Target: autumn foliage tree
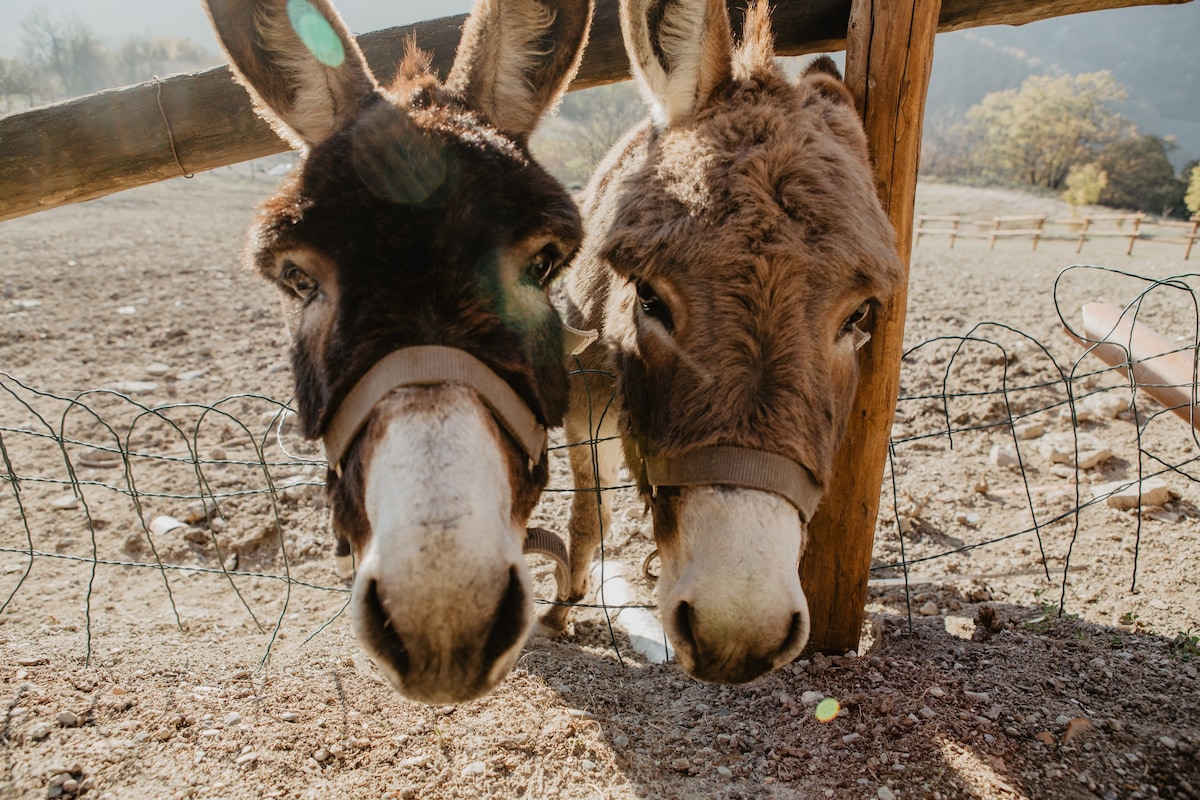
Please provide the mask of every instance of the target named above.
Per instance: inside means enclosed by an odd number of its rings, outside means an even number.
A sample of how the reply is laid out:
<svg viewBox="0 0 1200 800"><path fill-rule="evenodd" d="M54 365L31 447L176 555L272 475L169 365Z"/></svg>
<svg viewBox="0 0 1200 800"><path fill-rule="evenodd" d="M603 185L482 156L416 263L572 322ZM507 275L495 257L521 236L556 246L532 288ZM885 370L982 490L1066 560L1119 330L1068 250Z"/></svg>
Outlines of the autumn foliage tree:
<svg viewBox="0 0 1200 800"><path fill-rule="evenodd" d="M971 143L972 166L983 177L1004 182L1021 183L1061 192L1073 167L1095 161L1103 149L1129 131L1130 124L1109 106L1127 95L1107 71L1062 77L1034 76L1027 79L1019 89L991 93L970 110L959 134Z"/></svg>
<svg viewBox="0 0 1200 800"><path fill-rule="evenodd" d="M1177 176L1167 154L1177 146L1172 140L1150 135L1135 135L1121 138L1109 143L1099 157L1098 164L1109 178L1099 197L1099 202L1106 206L1141 210L1155 213L1168 214L1182 211L1187 185Z"/></svg>
<svg viewBox="0 0 1200 800"><path fill-rule="evenodd" d="M1188 187L1185 198L1185 204L1187 209L1194 214L1200 214L1200 162L1191 166Z"/></svg>

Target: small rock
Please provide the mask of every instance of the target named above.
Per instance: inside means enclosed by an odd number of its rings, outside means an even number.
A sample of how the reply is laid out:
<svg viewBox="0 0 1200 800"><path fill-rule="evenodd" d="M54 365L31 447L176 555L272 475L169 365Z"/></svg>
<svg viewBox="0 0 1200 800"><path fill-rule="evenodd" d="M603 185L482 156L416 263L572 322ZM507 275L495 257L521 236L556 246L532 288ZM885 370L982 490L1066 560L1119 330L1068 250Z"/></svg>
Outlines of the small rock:
<svg viewBox="0 0 1200 800"><path fill-rule="evenodd" d="M208 369L200 369L196 370L193 370L180 373L176 376L179 381L186 382L194 380L205 375L208 371Z"/></svg>
<svg viewBox="0 0 1200 800"><path fill-rule="evenodd" d="M878 800L895 800L896 796L895 792L889 787L881 785L877 791Z"/></svg>
<svg viewBox="0 0 1200 800"><path fill-rule="evenodd" d="M596 769L597 767L596 763L590 760L585 759L580 762L580 768L584 771L591 771Z"/></svg>
<svg viewBox="0 0 1200 800"><path fill-rule="evenodd" d="M989 485L986 476L980 476L976 481L973 488L976 493L985 494L989 491Z"/></svg>
<svg viewBox="0 0 1200 800"><path fill-rule="evenodd" d="M844 744L851 744L858 741L861 737L861 734L857 732L853 732L842 736L842 740Z"/></svg>
<svg viewBox="0 0 1200 800"><path fill-rule="evenodd" d="M923 706L919 711L920 716L929 719L935 718L937 716L935 712L927 706Z"/></svg>
<svg viewBox="0 0 1200 800"><path fill-rule="evenodd" d="M824 695L820 692L810 690L802 693L801 698L801 702L806 706L814 706L822 700L824 699Z"/></svg>
<svg viewBox="0 0 1200 800"><path fill-rule="evenodd" d="M940 698L946 696L946 692L941 686L934 685L929 688L928 693L933 696Z"/></svg>
<svg viewBox="0 0 1200 800"><path fill-rule="evenodd" d="M320 748L314 752L312 756L317 762L323 763L331 759L332 755L326 748Z"/></svg>
<svg viewBox="0 0 1200 800"><path fill-rule="evenodd" d="M79 716L73 712L69 711L62 711L57 714L56 717L57 722L64 727L73 728L79 726L80 722Z"/></svg>
<svg viewBox="0 0 1200 800"><path fill-rule="evenodd" d="M245 765L253 762L257 760L257 753L252 751L241 755L234 762L239 766Z"/></svg>
<svg viewBox="0 0 1200 800"><path fill-rule="evenodd" d="M622 734L618 734L613 737L612 742L615 747L624 748L628 746L630 741L626 735Z"/></svg>
<svg viewBox="0 0 1200 800"><path fill-rule="evenodd" d="M39 741L46 738L51 733L51 727L49 723L44 722L40 722L33 725L29 731L29 737L34 741Z"/></svg>
<svg viewBox="0 0 1200 800"><path fill-rule="evenodd" d="M996 466L1012 468L1020 466L1020 461L1015 450L1008 446L997 443L992 446L989 455L989 462Z"/></svg>
<svg viewBox="0 0 1200 800"><path fill-rule="evenodd" d="M113 384L108 388L124 394L132 394L147 393L156 391L159 387L158 382L148 381L120 381Z"/></svg>
<svg viewBox="0 0 1200 800"><path fill-rule="evenodd" d="M214 501L208 498L204 498L204 500L191 503L183 515L183 520L189 524L197 524L206 521L210 517L218 517L219 511Z"/></svg>
<svg viewBox="0 0 1200 800"><path fill-rule="evenodd" d="M725 778L733 778L733 771L726 766L722 765L717 767L718 774Z"/></svg>
<svg viewBox="0 0 1200 800"><path fill-rule="evenodd" d="M1120 510L1129 510L1139 506L1139 486L1137 481L1133 481L1131 486L1129 481L1115 481L1096 485L1093 489L1094 500L1104 498L1107 506ZM1140 501L1142 506L1160 506L1170 501L1171 493L1166 483L1161 478L1149 478L1141 483Z"/></svg>
<svg viewBox="0 0 1200 800"><path fill-rule="evenodd" d="M1111 458L1112 450L1105 442L1095 435L1081 432L1075 434L1069 433L1053 434L1045 437L1039 448L1042 457L1052 464L1062 463L1072 467L1076 465L1081 469L1089 469ZM1076 462L1076 447L1078 451L1078 459Z"/></svg>
<svg viewBox="0 0 1200 800"><path fill-rule="evenodd" d="M1077 405L1076 410L1077 418L1081 421L1114 419L1130 407L1128 395L1123 397L1113 393L1104 392L1090 395L1082 399Z"/></svg>
<svg viewBox="0 0 1200 800"><path fill-rule="evenodd" d="M1014 427L1014 432L1018 440L1031 440L1039 438L1045 433L1045 427L1043 423L1035 421L1021 424Z"/></svg>
<svg viewBox="0 0 1200 800"><path fill-rule="evenodd" d="M116 313L127 316L131 316L136 314L137 310L135 306L130 305L128 306L121 306L116 309Z"/></svg>
<svg viewBox="0 0 1200 800"><path fill-rule="evenodd" d="M934 600L930 599L925 602L918 610L918 613L924 616L935 616L939 614L940 610L938 605Z"/></svg>
<svg viewBox="0 0 1200 800"><path fill-rule="evenodd" d="M427 765L431 761L431 757L428 755L420 755L404 759L400 763L400 767L422 767Z"/></svg>
<svg viewBox="0 0 1200 800"><path fill-rule="evenodd" d="M168 515L161 515L153 518L148 525L148 529L152 534L161 536L173 530L186 527L186 524L180 520Z"/></svg>
<svg viewBox="0 0 1200 800"><path fill-rule="evenodd" d="M1178 742L1171 737L1165 735L1158 738L1159 743L1168 749L1173 750L1177 748Z"/></svg>
<svg viewBox="0 0 1200 800"><path fill-rule="evenodd" d="M237 712L231 712L222 720L224 727L232 727L238 725L242 720L241 715Z"/></svg>
<svg viewBox="0 0 1200 800"><path fill-rule="evenodd" d="M147 366L146 369L147 374L153 377L161 377L169 373L171 369L169 366L161 362L154 362Z"/></svg>
<svg viewBox="0 0 1200 800"><path fill-rule="evenodd" d="M486 766L485 762L479 761L468 764L463 770L463 776L483 775L486 771Z"/></svg>
<svg viewBox="0 0 1200 800"><path fill-rule="evenodd" d="M59 496L51 501L51 506L57 510L66 510L78 508L80 505L80 501L78 497L72 493Z"/></svg>
<svg viewBox="0 0 1200 800"><path fill-rule="evenodd" d="M973 692L965 689L963 693L965 698L973 702L980 703L990 703L990 695L985 692Z"/></svg>

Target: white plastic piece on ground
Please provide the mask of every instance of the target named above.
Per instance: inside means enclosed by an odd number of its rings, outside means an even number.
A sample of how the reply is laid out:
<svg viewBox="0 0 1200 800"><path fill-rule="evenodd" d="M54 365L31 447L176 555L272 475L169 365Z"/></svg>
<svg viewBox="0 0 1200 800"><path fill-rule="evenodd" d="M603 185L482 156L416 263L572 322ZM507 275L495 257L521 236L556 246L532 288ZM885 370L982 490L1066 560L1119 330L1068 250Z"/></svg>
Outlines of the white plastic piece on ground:
<svg viewBox="0 0 1200 800"><path fill-rule="evenodd" d="M633 588L625 578L622 565L612 561L603 563L597 562L592 565L589 584L594 587L596 602L610 607L610 619L621 626L628 633L632 647L648 661L655 664L665 663L674 657L674 651L667 639L658 618L647 608L633 607L640 602Z"/></svg>

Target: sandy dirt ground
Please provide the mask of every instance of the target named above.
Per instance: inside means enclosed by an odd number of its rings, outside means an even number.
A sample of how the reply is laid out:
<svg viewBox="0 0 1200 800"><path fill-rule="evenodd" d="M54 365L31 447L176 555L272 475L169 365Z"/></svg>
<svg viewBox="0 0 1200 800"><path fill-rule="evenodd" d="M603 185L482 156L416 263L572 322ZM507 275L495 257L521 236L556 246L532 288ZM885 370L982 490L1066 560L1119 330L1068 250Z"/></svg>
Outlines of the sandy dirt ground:
<svg viewBox="0 0 1200 800"><path fill-rule="evenodd" d="M286 339L272 290L240 268L236 256L254 207L272 184L241 169L178 180L0 224L0 433L5 468L0 504L0 796L4 798L749 798L1200 798L1200 517L1196 438L1187 425L1140 395L1132 408L1121 378L1064 336L1057 309L1076 324L1085 301L1130 302L1147 288L1139 278L1070 266L1093 263L1157 279L1189 272L1181 245L1141 240L1129 258L1120 239L1090 242L1077 257L1073 239L1031 241L927 238L914 250L906 357L891 462L885 481L866 625L858 653L807 658L744 687L703 685L634 651L615 611L580 609L566 639L531 638L517 667L492 696L462 706L433 708L406 701L390 691L354 639L344 614L348 586L335 576L317 450L278 418L289 397ZM605 548L606 568L625 572L640 602L653 603L653 586L640 569L652 547L641 505L629 490L615 490L617 513ZM1061 203L1008 192L923 185L918 210L980 218L1010 212L1070 216ZM1141 318L1175 341L1196 340L1194 296L1163 286L1145 298ZM564 532L570 481L562 449L554 451L554 478L533 522ZM1141 510L1113 508L1096 487L1136 481L1140 471L1163 482ZM1084 450L1109 448L1112 455L1076 469L1073 431ZM814 709L823 697L840 701L838 717L820 723ZM541 597L551 594L549 565L536 563Z"/></svg>

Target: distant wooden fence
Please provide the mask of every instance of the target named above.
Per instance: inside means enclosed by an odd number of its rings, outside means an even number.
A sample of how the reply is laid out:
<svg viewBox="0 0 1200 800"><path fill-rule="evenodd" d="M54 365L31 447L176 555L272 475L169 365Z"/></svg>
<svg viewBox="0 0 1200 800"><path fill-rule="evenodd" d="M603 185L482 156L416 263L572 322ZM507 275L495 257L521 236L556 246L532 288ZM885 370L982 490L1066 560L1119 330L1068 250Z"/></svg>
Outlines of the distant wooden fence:
<svg viewBox="0 0 1200 800"><path fill-rule="evenodd" d="M1126 255L1131 255L1135 241L1143 235L1139 229L1146 216L1143 212L1136 214L1095 214L1085 215L1081 218L1082 222L1079 233L1079 238L1076 253L1081 252L1086 241L1091 237L1124 237L1128 239ZM1091 227L1095 223L1099 223L1099 229ZM1130 225L1126 230L1125 224Z"/></svg>
<svg viewBox="0 0 1200 800"><path fill-rule="evenodd" d="M1076 242L1075 253L1080 253L1087 242L1096 239L1126 239L1125 255L1132 255L1134 245L1138 240L1169 244L1183 244L1185 248L1183 259L1188 260L1195 242L1200 239L1200 214L1195 215L1188 221L1169 220L1152 221L1144 212L1084 214L1073 218L1051 220L1045 215L1010 215L976 219L969 219L962 215L920 214L916 216L914 229L915 245L919 245L923 236L948 236L951 249L957 239L987 240L990 249L994 249L997 239L1030 237L1034 251L1042 240ZM1156 235L1156 228L1164 231L1164 235ZM1064 228L1062 233L1052 228ZM968 230L968 226L973 226L975 231Z"/></svg>
<svg viewBox="0 0 1200 800"><path fill-rule="evenodd" d="M989 249L994 249L996 238L1017 237L1023 237L1028 236L1032 238L1032 249L1036 250L1039 241L1043 233L1043 229L1046 219L1045 215L1009 215L992 217L992 227L988 234L989 244Z"/></svg>
<svg viewBox="0 0 1200 800"><path fill-rule="evenodd" d="M1183 243L1185 247L1184 260L1188 260L1194 244L1200 236L1200 213L1192 216L1190 221L1166 221L1157 223L1160 227L1180 229L1181 233L1179 237L1172 237L1164 238L1163 241L1174 243Z"/></svg>
<svg viewBox="0 0 1200 800"><path fill-rule="evenodd" d="M949 237L949 247L952 249L959 234L959 226L962 221L961 215L936 215L922 214L917 216L914 230L915 244L919 245L922 236L937 235L945 235Z"/></svg>

